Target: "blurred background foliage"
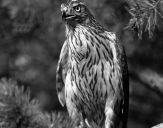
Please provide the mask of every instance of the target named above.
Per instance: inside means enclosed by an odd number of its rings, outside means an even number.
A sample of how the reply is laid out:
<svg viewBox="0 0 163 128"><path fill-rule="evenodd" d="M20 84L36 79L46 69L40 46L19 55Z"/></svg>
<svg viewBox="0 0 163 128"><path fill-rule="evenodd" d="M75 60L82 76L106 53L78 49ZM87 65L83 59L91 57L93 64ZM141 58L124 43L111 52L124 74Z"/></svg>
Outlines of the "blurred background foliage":
<svg viewBox="0 0 163 128"><path fill-rule="evenodd" d="M32 91L31 95L40 101L40 108L45 111L60 111L65 109L60 106L56 93L55 84L55 77L56 67L62 45L65 39L65 29L61 18L60 9L60 4L67 1L65 0L0 0L0 77L8 77L16 80L22 84L29 87ZM147 128L157 124L163 121L163 110L162 112L163 104L163 72L162 68L163 62L163 15L163 0L91 0L87 0L86 3L98 21L110 31L116 32L125 47L127 55L130 75L130 97L129 128Z"/></svg>

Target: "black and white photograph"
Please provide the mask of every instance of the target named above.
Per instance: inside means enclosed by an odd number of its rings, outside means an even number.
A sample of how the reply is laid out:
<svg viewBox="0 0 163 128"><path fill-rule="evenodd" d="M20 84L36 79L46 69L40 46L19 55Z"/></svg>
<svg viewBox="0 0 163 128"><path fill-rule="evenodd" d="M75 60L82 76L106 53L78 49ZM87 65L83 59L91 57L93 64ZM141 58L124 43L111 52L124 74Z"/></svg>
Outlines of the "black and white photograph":
<svg viewBox="0 0 163 128"><path fill-rule="evenodd" d="M0 0L0 128L163 128L163 0Z"/></svg>

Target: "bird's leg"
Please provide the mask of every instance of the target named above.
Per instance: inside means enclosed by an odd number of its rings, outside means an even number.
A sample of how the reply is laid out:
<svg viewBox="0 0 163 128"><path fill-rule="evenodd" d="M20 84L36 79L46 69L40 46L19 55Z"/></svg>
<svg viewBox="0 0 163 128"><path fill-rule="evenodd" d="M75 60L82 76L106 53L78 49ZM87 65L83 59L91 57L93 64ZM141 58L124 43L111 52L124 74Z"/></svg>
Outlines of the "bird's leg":
<svg viewBox="0 0 163 128"><path fill-rule="evenodd" d="M109 99L109 98L107 99L105 107L105 118L106 116L105 121L105 128L119 128L120 120L121 120L120 116L121 110L121 102L119 101L122 101L118 99L121 99L117 96L119 95L117 93L114 97Z"/></svg>
<svg viewBox="0 0 163 128"><path fill-rule="evenodd" d="M116 125L115 121L116 123L116 115L111 107L110 107L106 109L105 113L106 117L105 122L105 128L116 128L115 123Z"/></svg>

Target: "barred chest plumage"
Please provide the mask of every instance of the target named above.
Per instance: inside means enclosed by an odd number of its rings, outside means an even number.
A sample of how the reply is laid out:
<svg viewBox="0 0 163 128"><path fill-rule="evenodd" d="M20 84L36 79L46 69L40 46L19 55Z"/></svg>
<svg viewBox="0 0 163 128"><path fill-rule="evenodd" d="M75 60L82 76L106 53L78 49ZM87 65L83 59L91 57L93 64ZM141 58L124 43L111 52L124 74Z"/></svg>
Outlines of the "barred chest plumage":
<svg viewBox="0 0 163 128"><path fill-rule="evenodd" d="M121 76L119 63L117 57L117 53L115 43L115 39L114 34L103 31L104 32L99 32L93 29L94 28L89 28L81 26L77 26L74 31L68 32L67 39L69 50L69 55L70 59L69 66L65 83L65 90L66 102L69 113L71 117L75 116L79 113L78 115L82 114L82 116L87 116L88 120L92 120L100 124L102 123L105 117L104 111L105 109L106 97L113 97L117 91L118 93L122 90L116 90L120 88L122 82L120 80Z"/></svg>

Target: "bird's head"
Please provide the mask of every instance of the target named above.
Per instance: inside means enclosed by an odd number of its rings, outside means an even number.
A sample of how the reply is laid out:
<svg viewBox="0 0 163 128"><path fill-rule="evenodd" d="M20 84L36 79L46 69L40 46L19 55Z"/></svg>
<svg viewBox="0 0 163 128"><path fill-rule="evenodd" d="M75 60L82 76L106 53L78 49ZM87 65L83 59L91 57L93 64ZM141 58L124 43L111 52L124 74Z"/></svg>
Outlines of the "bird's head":
<svg viewBox="0 0 163 128"><path fill-rule="evenodd" d="M63 20L64 20L69 24L78 24L87 23L94 19L93 15L90 12L85 4L79 0L69 0L66 4L62 4L61 7L62 16Z"/></svg>

